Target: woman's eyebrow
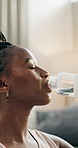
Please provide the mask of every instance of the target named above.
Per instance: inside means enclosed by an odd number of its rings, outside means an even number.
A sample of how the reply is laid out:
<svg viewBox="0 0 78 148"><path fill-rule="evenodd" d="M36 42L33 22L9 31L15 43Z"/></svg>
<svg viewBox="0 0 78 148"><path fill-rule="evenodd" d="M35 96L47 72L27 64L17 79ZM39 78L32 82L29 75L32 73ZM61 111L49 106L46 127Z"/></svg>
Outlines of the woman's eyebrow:
<svg viewBox="0 0 78 148"><path fill-rule="evenodd" d="M28 57L27 59L26 57L25 64L29 62L31 59L34 63L35 64L37 65L37 61L35 59L31 58Z"/></svg>
<svg viewBox="0 0 78 148"><path fill-rule="evenodd" d="M31 58L26 58L25 63L27 63L31 60L33 59Z"/></svg>

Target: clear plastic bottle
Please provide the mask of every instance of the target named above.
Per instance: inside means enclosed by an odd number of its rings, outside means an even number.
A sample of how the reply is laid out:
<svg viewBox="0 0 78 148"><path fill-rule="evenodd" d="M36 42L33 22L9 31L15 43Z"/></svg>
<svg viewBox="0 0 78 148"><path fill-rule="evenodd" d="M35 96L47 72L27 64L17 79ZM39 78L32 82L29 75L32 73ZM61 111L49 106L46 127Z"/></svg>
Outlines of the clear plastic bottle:
<svg viewBox="0 0 78 148"><path fill-rule="evenodd" d="M50 88L55 89L56 93L59 94L67 96L73 96L74 92L75 83L76 75L77 74L67 73L61 72L56 76L50 76L49 83L48 83Z"/></svg>

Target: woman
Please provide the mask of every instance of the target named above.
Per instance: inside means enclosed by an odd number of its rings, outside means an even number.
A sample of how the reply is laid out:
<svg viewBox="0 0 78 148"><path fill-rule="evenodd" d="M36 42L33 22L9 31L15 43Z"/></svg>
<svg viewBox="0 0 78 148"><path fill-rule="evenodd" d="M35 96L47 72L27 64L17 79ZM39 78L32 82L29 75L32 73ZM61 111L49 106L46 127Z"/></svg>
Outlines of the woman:
<svg viewBox="0 0 78 148"><path fill-rule="evenodd" d="M0 148L73 148L72 146L61 139L57 137L50 135L34 130L29 130L27 127L28 117L33 106L38 105L44 105L49 103L51 98L50 94L51 90L48 85L48 79L49 75L48 72L42 69L37 65L37 61L36 60L30 51L24 48L19 47L7 42L3 34L0 31Z"/></svg>

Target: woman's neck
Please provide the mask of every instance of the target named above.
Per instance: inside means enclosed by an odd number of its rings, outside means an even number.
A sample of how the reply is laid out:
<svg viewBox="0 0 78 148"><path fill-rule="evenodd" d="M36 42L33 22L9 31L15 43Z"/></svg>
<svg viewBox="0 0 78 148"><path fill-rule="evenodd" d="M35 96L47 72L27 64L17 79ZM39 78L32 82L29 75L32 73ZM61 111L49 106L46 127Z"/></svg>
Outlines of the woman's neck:
<svg viewBox="0 0 78 148"><path fill-rule="evenodd" d="M0 126L0 143L1 141L4 145L6 140L6 143L12 143L13 141L18 142L23 142L25 137L26 137L27 132L27 128L28 118L31 110L32 109L27 107L23 104L19 105L19 104L16 103L16 104L9 102L7 102L5 106L5 111L3 110L1 111Z"/></svg>

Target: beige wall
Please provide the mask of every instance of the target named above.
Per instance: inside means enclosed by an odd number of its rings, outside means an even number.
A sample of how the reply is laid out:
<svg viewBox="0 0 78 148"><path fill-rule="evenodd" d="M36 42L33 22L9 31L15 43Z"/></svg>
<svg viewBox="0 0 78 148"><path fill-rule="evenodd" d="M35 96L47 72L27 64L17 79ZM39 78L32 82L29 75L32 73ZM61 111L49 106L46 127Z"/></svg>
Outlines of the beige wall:
<svg viewBox="0 0 78 148"><path fill-rule="evenodd" d="M50 0L29 0L27 4L28 4L28 34L27 43L28 48L35 52L38 56L38 54L42 54L44 56L48 56L57 54L62 53L71 53L69 52L73 51L73 32L72 15L72 4L70 0L58 0L60 1L54 0L56 1Z"/></svg>
<svg viewBox="0 0 78 148"><path fill-rule="evenodd" d="M78 52L78 1L74 3L73 3L72 7L72 11L73 21L73 28L74 28L73 32L74 38L73 37L74 41L74 46L75 52Z"/></svg>

